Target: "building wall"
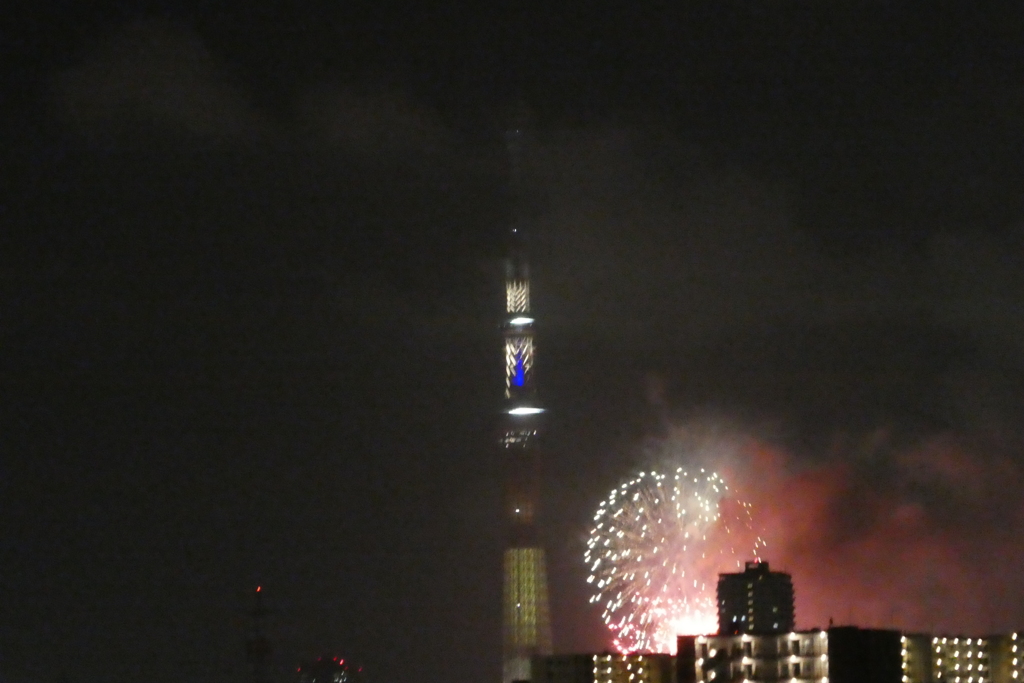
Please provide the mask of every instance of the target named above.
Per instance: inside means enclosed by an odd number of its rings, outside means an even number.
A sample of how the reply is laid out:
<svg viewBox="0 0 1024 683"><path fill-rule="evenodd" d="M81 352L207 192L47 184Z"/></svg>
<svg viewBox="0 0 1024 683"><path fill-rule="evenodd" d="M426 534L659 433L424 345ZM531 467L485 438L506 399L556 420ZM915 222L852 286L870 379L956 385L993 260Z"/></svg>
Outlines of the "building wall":
<svg viewBox="0 0 1024 683"><path fill-rule="evenodd" d="M774 635L715 635L680 638L678 642L680 667L677 683L743 681L821 681L829 677L828 644L828 632L816 630ZM683 668L681 663L691 658L693 662L693 674Z"/></svg>
<svg viewBox="0 0 1024 683"><path fill-rule="evenodd" d="M990 638L990 658L992 677L992 683L1019 683L1024 682L1024 639L1017 632L1005 635ZM980 681L976 683L988 683L988 681Z"/></svg>
<svg viewBox="0 0 1024 683"><path fill-rule="evenodd" d="M667 654L618 654L605 653L592 655L569 655L534 657L532 683L673 683L675 679L675 656Z"/></svg>
<svg viewBox="0 0 1024 683"><path fill-rule="evenodd" d="M901 683L904 675L903 656L905 639L900 632L894 630L862 629L855 627L839 627L828 630L828 658L830 670L829 683Z"/></svg>
<svg viewBox="0 0 1024 683"><path fill-rule="evenodd" d="M902 657L903 683L924 683L932 680L933 665L934 659L932 649L932 636L927 634L910 634L903 636L901 642L902 648L901 653Z"/></svg>
<svg viewBox="0 0 1024 683"><path fill-rule="evenodd" d="M531 679L533 683L593 683L593 655L555 655L553 656L538 656L533 658L531 665Z"/></svg>
<svg viewBox="0 0 1024 683"><path fill-rule="evenodd" d="M920 679L921 683L1014 683L1024 680L1024 640L1016 633L986 637L944 636L922 637L928 648L929 666L928 678ZM919 646L916 639L910 639L913 646L908 653L912 663ZM908 683L918 683L918 679L911 677Z"/></svg>

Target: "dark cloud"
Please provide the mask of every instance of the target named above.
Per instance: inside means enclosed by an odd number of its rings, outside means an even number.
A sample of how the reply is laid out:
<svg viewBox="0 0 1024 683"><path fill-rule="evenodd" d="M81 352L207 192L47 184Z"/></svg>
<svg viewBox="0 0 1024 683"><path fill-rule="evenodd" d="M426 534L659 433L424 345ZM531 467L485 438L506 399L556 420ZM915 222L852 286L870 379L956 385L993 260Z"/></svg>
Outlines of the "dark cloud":
<svg viewBox="0 0 1024 683"><path fill-rule="evenodd" d="M239 86L233 83L226 68L206 47L197 35L164 22L151 20L136 22L115 33L84 62L57 75L53 88L58 114L71 126L88 134L102 133L116 135L143 132L168 133L214 139L253 139L267 134L269 123L253 106Z"/></svg>
<svg viewBox="0 0 1024 683"><path fill-rule="evenodd" d="M334 85L319 85L305 95L299 108L302 119L318 140L365 154L409 155L449 153L456 141L437 114L426 107L413 101L398 89L382 90L375 93L360 93L351 88Z"/></svg>
<svg viewBox="0 0 1024 683"><path fill-rule="evenodd" d="M838 325L900 320L948 319L952 308L984 295L971 280L1010 279L1002 285L1013 292L1019 287L1009 251L1001 253L1002 264L992 262L996 245L966 234L958 238L965 243L953 256L949 239L937 234L930 252L881 250L847 255L833 253L794 219L802 202L791 177L766 175L738 165L718 162L700 146L676 139L665 149L664 132L655 127L553 131L536 151L546 210L537 228L537 259L554 278L544 283L556 314L566 314L566 327L597 334L637 330L636 338L673 339L673 343L701 344L732 327L763 327L770 324ZM617 324L592 331L589 321L615 319ZM676 335L645 334L653 323Z"/></svg>
<svg viewBox="0 0 1024 683"><path fill-rule="evenodd" d="M412 101L399 85L376 84L369 89L324 82L292 90L295 101L274 111L260 106L245 77L233 72L223 58L211 52L198 34L162 20L137 21L115 32L102 47L93 51L82 63L65 70L55 77L52 90L58 115L69 128L88 136L105 135L128 142L142 134L150 137L168 135L181 139L196 138L206 143L225 141L267 146L297 145L310 150L339 150L370 159L381 154L391 160L400 155L431 155L437 164L439 155L450 156L456 141L434 110Z"/></svg>

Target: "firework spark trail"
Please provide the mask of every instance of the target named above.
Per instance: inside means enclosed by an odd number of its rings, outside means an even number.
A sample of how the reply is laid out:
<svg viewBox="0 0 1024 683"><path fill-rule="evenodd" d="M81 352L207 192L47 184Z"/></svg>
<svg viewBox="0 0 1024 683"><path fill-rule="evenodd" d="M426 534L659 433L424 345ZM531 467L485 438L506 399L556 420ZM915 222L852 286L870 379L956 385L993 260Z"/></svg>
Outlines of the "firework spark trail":
<svg viewBox="0 0 1024 683"><path fill-rule="evenodd" d="M702 469L689 472L681 467L670 474L644 471L612 491L596 512L584 559L590 572L588 580L594 591L590 602L602 604L604 621L615 635L613 643L620 652L656 651L674 652L676 635L687 633L709 633L717 630L717 613L714 596L718 573L741 567L746 559L758 558L764 540L754 534L749 505L728 498L728 488L720 476Z"/></svg>

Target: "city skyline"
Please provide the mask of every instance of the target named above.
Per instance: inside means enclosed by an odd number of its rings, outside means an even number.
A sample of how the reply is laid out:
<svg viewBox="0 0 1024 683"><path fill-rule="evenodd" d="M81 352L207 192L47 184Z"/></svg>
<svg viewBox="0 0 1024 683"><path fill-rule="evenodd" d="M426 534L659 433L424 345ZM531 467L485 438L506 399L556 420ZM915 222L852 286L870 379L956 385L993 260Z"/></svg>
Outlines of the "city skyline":
<svg viewBox="0 0 1024 683"><path fill-rule="evenodd" d="M247 615L255 585L266 589L275 671L329 652L364 665L366 682L500 679L504 479L494 433L501 418L505 234L510 212L506 115L521 102L530 112L530 272L544 401L543 525L555 652L600 652L611 644L581 561L596 506L631 473L702 454L765 527L763 559L794 577L797 629L842 622L943 632L1012 632L1022 626L1024 396L1024 209L1022 17L983 8L757 1L614 9L576 2L547 6L312 2L293 8L183 0L178 3L24 3L12 8L0 63L0 180L0 541L0 678L16 683L68 680L245 680Z"/></svg>

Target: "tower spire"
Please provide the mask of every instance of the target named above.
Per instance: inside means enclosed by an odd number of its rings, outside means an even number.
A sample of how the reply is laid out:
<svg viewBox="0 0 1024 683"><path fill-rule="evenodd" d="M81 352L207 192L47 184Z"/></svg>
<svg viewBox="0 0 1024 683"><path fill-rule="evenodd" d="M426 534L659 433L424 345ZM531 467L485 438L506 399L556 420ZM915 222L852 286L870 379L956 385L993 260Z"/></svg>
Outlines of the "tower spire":
<svg viewBox="0 0 1024 683"><path fill-rule="evenodd" d="M540 466L537 440L542 409L538 400L534 372L535 351L533 319L530 297L530 277L526 246L526 232L522 176L522 157L524 150L524 132L520 126L513 126L506 134L510 165L510 189L512 204L505 265L505 319L503 324L505 385L502 428L499 440L504 468L504 496L503 509L507 534L503 563L503 683L531 679L530 663L532 656L550 654L552 649L547 587L545 554L539 537L537 522L540 492Z"/></svg>
<svg viewBox="0 0 1024 683"><path fill-rule="evenodd" d="M254 607L250 613L251 621L251 629L250 636L246 642L246 654L251 667L253 683L269 683L268 666L272 648L269 640L265 634L265 620L269 613L262 600L262 586L257 586L254 593Z"/></svg>

